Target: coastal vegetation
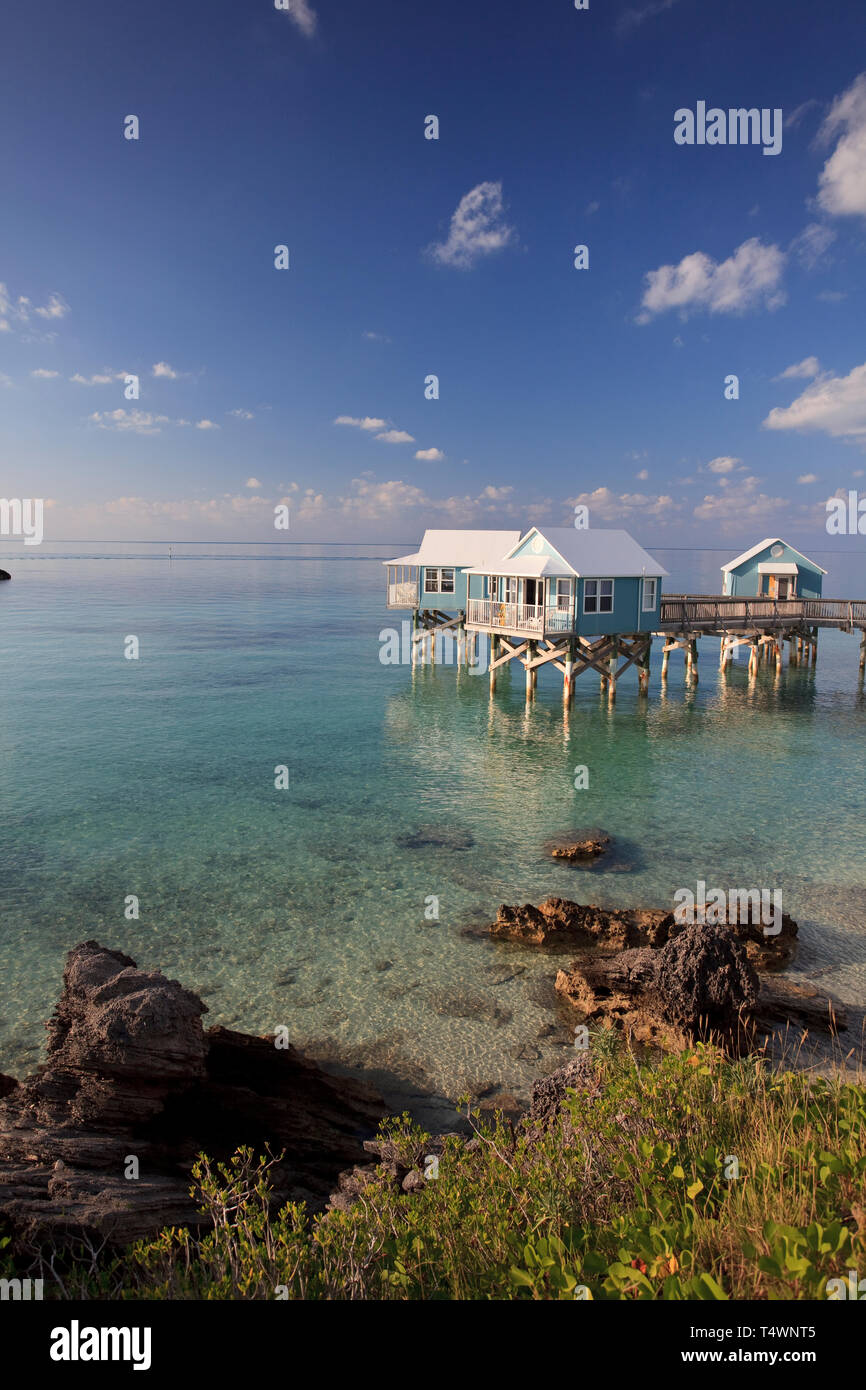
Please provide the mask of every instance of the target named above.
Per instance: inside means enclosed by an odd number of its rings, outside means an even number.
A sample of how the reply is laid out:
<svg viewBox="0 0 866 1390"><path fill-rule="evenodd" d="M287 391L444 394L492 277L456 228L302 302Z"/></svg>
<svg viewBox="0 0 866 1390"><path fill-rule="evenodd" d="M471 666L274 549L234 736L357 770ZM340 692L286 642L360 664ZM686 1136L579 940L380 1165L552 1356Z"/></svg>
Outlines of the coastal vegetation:
<svg viewBox="0 0 866 1390"><path fill-rule="evenodd" d="M771 1067L759 1054L733 1060L708 1043L655 1059L639 1058L608 1030L592 1032L589 1052L558 1075L573 1083L545 1095L517 1125L498 1112L491 1121L462 1104L467 1132L431 1139L406 1115L382 1122L377 1149L383 1161L359 1175L350 1202L317 1214L292 1201L275 1208L269 1175L277 1156L242 1148L223 1164L201 1156L194 1167L194 1192L204 1225L170 1229L136 1243L120 1257L99 1253L55 1267L45 1296L142 1299L603 1299L820 1299L838 1296L839 1280L849 1280L852 1298L866 1267L866 1092L860 1084Z"/></svg>

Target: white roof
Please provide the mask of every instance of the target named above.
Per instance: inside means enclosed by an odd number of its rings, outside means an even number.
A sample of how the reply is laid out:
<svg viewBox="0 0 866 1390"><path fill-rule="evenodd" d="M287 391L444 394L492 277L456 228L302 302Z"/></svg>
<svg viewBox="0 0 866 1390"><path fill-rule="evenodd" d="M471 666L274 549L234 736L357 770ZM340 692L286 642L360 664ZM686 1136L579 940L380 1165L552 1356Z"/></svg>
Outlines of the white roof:
<svg viewBox="0 0 866 1390"><path fill-rule="evenodd" d="M386 564L452 566L463 568L490 563L516 547L521 535L520 530L463 530L427 529L418 551L414 554L382 562Z"/></svg>
<svg viewBox="0 0 866 1390"><path fill-rule="evenodd" d="M798 567L795 562L770 561L768 562L760 562L758 566L758 573L763 574L798 575Z"/></svg>
<svg viewBox="0 0 866 1390"><path fill-rule="evenodd" d="M502 559L491 565L474 567L466 572L470 574L533 577L549 576L571 576L574 572L554 557L543 555L525 555L516 559Z"/></svg>
<svg viewBox="0 0 866 1390"><path fill-rule="evenodd" d="M749 549L735 559L720 567L723 573L730 572L766 548L775 544L783 544L793 551L811 567L824 575L828 572L780 537L767 538Z"/></svg>
<svg viewBox="0 0 866 1390"><path fill-rule="evenodd" d="M626 531L613 529L578 529L571 527L534 527L497 563L476 566L470 573L535 576L540 575L590 577L634 577L642 575L660 577L668 574ZM527 538L539 533L556 551L559 557L528 554L515 559L512 554Z"/></svg>

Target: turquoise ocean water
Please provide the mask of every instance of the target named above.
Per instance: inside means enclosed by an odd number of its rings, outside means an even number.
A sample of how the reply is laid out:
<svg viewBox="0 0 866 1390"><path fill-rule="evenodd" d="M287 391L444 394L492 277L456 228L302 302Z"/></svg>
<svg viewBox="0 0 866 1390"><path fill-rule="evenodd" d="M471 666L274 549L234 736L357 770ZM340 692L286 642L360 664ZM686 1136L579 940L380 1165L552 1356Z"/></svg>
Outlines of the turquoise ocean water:
<svg viewBox="0 0 866 1390"><path fill-rule="evenodd" d="M857 638L822 632L818 667L762 671L750 686L743 660L721 679L716 641L703 640L698 689L684 690L681 657L673 656L667 690L661 693L656 642L649 700L640 701L633 672L622 683L613 709L600 699L597 678L585 675L565 716L558 674L542 672L536 702L526 711L522 669L500 678L492 701L487 678L454 668L381 664L379 633L402 619L384 608L384 557L396 549L231 547L120 545L68 546L46 542L37 550L7 545L0 561L15 577L0 587L2 857L0 865L0 1069L23 1075L39 1060L43 1024L57 997L65 952L93 937L177 978L206 997L210 1021L264 1033L284 1024L299 1047L364 1070L416 1099L501 1087L522 1096L533 1077L560 1063L569 1034L551 990L557 961L464 934L464 927L493 919L499 902L537 901L548 892L608 905L670 906L677 887L777 887L802 932L794 977L816 981L856 1007L866 994L866 701L858 679ZM622 844L610 868L588 871L553 864L542 852L547 837L578 826L602 826ZM669 592L717 592L724 553L658 551ZM821 552L827 596L866 597L866 566L857 555ZM124 901L132 893L140 899L140 919L125 920ZM140 660L122 656L128 634L140 638ZM573 787L577 764L589 768L589 790ZM273 786L278 764L289 767L289 790ZM430 897L439 899L439 922L424 918Z"/></svg>

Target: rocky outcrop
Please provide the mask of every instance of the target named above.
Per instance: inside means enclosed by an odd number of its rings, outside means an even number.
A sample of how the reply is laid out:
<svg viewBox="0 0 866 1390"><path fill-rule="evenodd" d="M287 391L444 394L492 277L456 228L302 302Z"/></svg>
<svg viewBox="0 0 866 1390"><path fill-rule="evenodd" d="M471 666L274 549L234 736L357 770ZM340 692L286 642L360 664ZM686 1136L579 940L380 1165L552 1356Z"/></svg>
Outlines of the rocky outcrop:
<svg viewBox="0 0 866 1390"><path fill-rule="evenodd" d="M189 1192L191 1167L199 1151L214 1159L228 1158L241 1144L280 1158L271 1171L275 1200L302 1199L321 1207L342 1168L364 1158L362 1139L374 1131L386 1108L374 1091L357 1082L328 1075L291 1048L277 1049L272 1039L201 1026L206 1007L196 995L158 973L139 970L132 959L89 940L68 954L62 995L50 1024L47 1060L32 1077L0 1087L0 1214L11 1227L17 1244L54 1243L86 1234L121 1245L171 1224L194 1224L201 1219Z"/></svg>
<svg viewBox="0 0 866 1390"><path fill-rule="evenodd" d="M578 863L592 861L609 852L612 843L611 837L603 831L577 831L557 837L547 842L545 849L553 858Z"/></svg>
<svg viewBox="0 0 866 1390"><path fill-rule="evenodd" d="M738 1050L751 1043L759 1026L788 1021L807 1027L844 1030L847 1021L844 1008L835 1000L770 976L760 980L749 959L747 946L726 927L690 925L659 948L628 949L612 955L586 951L556 977L555 987L561 998L577 1010L583 1021L624 1029L638 1042L669 1047L681 1046L691 1039L711 1037Z"/></svg>
<svg viewBox="0 0 866 1390"><path fill-rule="evenodd" d="M528 903L521 906L500 905L496 921L489 927L489 935L495 939L508 939L531 945L556 946L597 946L618 950L632 947L661 945L678 930L672 913L647 909L603 909L592 905L586 906L558 897L548 897L536 906Z"/></svg>
<svg viewBox="0 0 866 1390"><path fill-rule="evenodd" d="M687 923L678 921L674 913L658 909L605 909L592 905L584 905L559 897L548 897L538 904L500 905L496 920L487 929L491 938L549 947L597 947L613 950L663 946L686 929ZM798 930L796 922L787 914L783 914L777 933L769 935L759 920L744 914L742 921L729 921L723 916L718 927L727 928L743 945L750 963L758 970L784 968L794 953Z"/></svg>
<svg viewBox="0 0 866 1390"><path fill-rule="evenodd" d="M759 988L757 974L749 962L744 947L728 929L692 924L659 951L656 957L653 988L660 1002L665 1019L694 1035L702 1031L730 1037L742 1018L753 1009L757 1001Z"/></svg>
<svg viewBox="0 0 866 1390"><path fill-rule="evenodd" d="M591 1098L601 1094L601 1086L597 1078L594 1064L588 1051L581 1051L575 1058L553 1073L535 1082L532 1087L529 1113L527 1117L527 1124L546 1128L557 1119L570 1091L579 1091Z"/></svg>

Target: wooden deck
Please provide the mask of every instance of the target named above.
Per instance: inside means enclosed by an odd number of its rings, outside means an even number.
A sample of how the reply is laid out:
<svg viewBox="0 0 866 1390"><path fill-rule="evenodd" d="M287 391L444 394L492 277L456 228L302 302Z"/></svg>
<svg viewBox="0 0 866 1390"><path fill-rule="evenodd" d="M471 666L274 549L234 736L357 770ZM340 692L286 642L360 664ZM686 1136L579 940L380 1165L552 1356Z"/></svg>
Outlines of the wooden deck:
<svg viewBox="0 0 866 1390"><path fill-rule="evenodd" d="M731 598L713 595L662 595L660 606L660 621L657 629L660 633L692 631L710 633L786 630L802 627L830 627L849 631L866 629L866 600L820 599L775 600L760 598Z"/></svg>

